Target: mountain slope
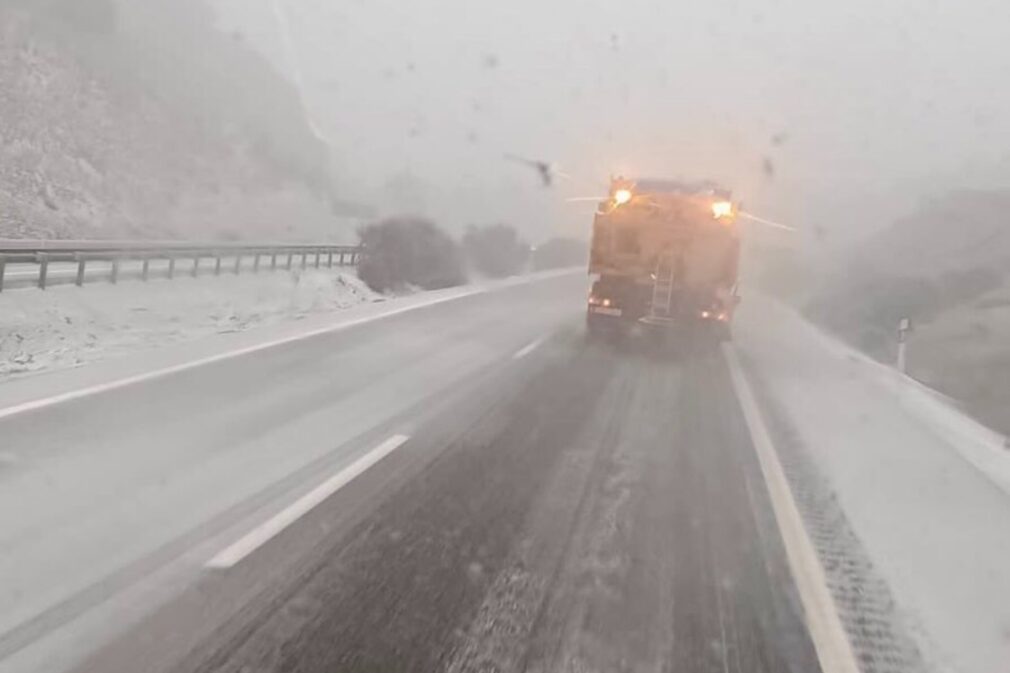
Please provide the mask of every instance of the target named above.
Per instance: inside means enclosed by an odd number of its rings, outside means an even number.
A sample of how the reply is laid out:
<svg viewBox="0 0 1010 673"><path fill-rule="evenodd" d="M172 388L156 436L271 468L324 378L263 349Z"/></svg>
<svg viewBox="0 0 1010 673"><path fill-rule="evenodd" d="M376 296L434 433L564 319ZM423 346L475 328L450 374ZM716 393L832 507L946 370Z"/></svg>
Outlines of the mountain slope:
<svg viewBox="0 0 1010 673"><path fill-rule="evenodd" d="M1010 432L1006 409L1010 399L1010 214L1010 191L958 191L935 198L856 248L823 282L805 308L807 315L873 356L890 363L896 359L898 321L903 317L912 318L914 330L908 337L908 374L962 402L977 419L1004 432Z"/></svg>
<svg viewBox="0 0 1010 673"><path fill-rule="evenodd" d="M0 237L300 238L350 240L354 235L335 215L334 187L328 171L328 149L309 131L295 90L253 50L213 28L213 14L198 0L153 0L115 4L110 0L49 0L37 3L3 0L0 11ZM73 2L93 9L75 14Z"/></svg>
<svg viewBox="0 0 1010 673"><path fill-rule="evenodd" d="M877 357L891 358L895 345L894 331L901 317L909 317L916 321L926 321L949 309L963 305L1000 285L1010 268L1010 192L959 191L935 198L852 250L836 268L828 274L807 305L807 314Z"/></svg>

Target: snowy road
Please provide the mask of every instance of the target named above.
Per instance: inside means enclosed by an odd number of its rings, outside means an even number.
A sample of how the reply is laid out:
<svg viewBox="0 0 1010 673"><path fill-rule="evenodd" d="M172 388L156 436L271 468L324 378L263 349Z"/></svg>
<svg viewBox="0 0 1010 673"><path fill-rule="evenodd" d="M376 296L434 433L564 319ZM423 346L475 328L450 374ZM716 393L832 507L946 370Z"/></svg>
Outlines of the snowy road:
<svg viewBox="0 0 1010 673"><path fill-rule="evenodd" d="M946 501L945 525L928 536L930 545L968 534L947 528L985 509L1001 516L1008 504L959 454L867 377L862 390L839 390L862 380L857 367L786 319L757 320L771 309L756 300L741 319L738 348L792 488L777 491L755 449L753 420L742 413L740 394L721 350L702 347L655 355L585 342L579 327L585 277L569 275L454 297L423 307L424 298L347 311L347 327L194 367L0 418L0 607L0 667L5 670L168 671L560 671L817 671L825 659L806 587L813 572L796 581L795 531L783 525L781 503L795 496L846 632L833 635L852 647L866 673L922 671L917 644L955 670L973 673L1002 653L990 638L1002 628L996 600L982 610L996 627L977 636L970 657L962 649L965 631L944 623L943 607L962 610L959 592L976 592L984 581L957 575L949 588L923 594L923 585L953 566L982 571L998 559L961 549L919 564L921 545L901 551L920 528L888 535L868 511L900 493L889 516L918 524L911 488L895 470L875 471L878 482L867 484L868 446L888 468L915 449L933 456L912 478L943 468L945 489L976 488L961 502ZM0 406L25 403L51 388L102 384L98 369L85 368L0 387ZM860 446L846 446L850 409L838 409L839 395L854 395L891 425L859 425ZM971 529L997 547L1007 540L997 521L986 520ZM902 442L918 428L915 447L881 445L882 431ZM775 353L785 341L796 353L790 362ZM107 363L108 376L124 377L128 367ZM847 670L836 661L824 673Z"/></svg>

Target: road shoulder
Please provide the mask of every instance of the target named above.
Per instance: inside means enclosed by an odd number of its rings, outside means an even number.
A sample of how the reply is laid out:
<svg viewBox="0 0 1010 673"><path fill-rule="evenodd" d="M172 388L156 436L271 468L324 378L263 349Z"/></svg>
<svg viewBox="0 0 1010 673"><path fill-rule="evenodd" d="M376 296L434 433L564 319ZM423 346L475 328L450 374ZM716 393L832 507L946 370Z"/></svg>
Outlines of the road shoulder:
<svg viewBox="0 0 1010 673"><path fill-rule="evenodd" d="M246 355L406 313L491 292L572 276L580 270L562 269L392 298L260 327L245 331L214 334L189 342L163 345L72 368L43 372L0 382L0 418L10 416L100 392L126 386L232 358Z"/></svg>
<svg viewBox="0 0 1010 673"><path fill-rule="evenodd" d="M967 461L949 439L903 402L904 389L881 381L876 365L827 343L795 314L777 309L759 298L752 298L746 311L741 312L737 344L768 420L809 531L817 547L854 646L865 669L871 659L875 670L927 670L990 673L1010 660L1010 609L1002 598L1010 594L1004 560L1010 555L1010 501L996 483Z"/></svg>

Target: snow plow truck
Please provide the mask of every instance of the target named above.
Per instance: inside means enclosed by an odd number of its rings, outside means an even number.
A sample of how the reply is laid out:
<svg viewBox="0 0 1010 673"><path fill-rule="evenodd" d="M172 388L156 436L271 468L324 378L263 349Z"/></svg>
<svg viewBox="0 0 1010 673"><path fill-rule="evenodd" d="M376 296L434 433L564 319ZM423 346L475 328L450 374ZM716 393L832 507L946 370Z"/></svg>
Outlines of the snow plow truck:
<svg viewBox="0 0 1010 673"><path fill-rule="evenodd" d="M607 199L598 205L593 224L589 268L593 281L587 308L587 328L591 337L615 331L690 331L721 340L730 339L733 314L738 303L737 284L740 243L736 222L738 210L730 192L710 182L688 183L669 180L614 178Z"/></svg>

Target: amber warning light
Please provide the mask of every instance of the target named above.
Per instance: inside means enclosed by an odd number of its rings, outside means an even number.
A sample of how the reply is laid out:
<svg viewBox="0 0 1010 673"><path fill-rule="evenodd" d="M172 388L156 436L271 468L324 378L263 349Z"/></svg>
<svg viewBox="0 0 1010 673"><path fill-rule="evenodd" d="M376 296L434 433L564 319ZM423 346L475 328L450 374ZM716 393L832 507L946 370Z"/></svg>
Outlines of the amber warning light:
<svg viewBox="0 0 1010 673"><path fill-rule="evenodd" d="M733 214L733 204L728 201L718 201L711 204L712 211L714 219L721 219L731 217Z"/></svg>

